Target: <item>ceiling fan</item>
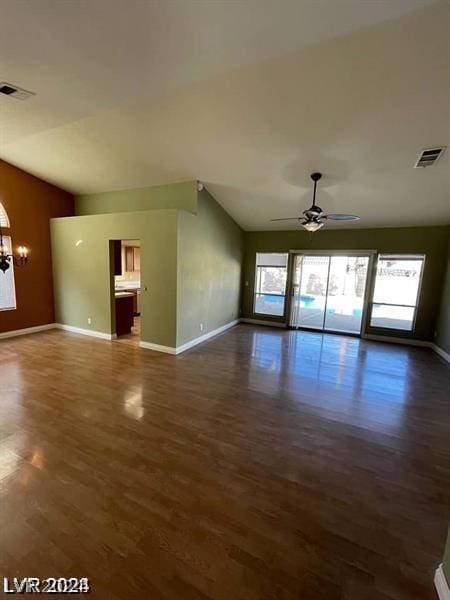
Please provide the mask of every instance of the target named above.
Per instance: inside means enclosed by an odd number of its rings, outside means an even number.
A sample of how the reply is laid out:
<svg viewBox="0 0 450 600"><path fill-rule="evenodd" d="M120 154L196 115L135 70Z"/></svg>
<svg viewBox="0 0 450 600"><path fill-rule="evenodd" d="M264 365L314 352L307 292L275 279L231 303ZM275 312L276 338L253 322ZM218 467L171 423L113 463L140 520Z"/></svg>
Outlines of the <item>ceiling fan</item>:
<svg viewBox="0 0 450 600"><path fill-rule="evenodd" d="M271 221L276 221L297 220L307 231L312 232L318 231L325 223L327 219L339 221L350 221L359 220L360 216L340 213L324 213L322 209L316 203L316 196L317 184L323 175L317 171L309 175L314 183L313 198L313 202L311 207L303 211L303 216L290 218L271 219Z"/></svg>

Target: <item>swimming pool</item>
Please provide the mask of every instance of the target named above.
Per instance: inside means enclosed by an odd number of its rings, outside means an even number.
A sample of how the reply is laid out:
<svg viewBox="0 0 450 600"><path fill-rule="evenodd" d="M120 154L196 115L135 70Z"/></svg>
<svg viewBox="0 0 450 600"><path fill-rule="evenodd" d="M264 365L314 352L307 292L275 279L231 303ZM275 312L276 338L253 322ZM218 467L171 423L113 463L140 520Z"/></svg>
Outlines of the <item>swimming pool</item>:
<svg viewBox="0 0 450 600"><path fill-rule="evenodd" d="M337 311L357 317L362 316L363 298L339 296L329 296L327 303L327 312L333 313ZM265 314L269 314L277 316L283 316L284 308L285 296L273 294L256 294L255 305L255 313ZM300 308L305 308L321 310L325 310L325 296L315 296L306 294L300 296Z"/></svg>

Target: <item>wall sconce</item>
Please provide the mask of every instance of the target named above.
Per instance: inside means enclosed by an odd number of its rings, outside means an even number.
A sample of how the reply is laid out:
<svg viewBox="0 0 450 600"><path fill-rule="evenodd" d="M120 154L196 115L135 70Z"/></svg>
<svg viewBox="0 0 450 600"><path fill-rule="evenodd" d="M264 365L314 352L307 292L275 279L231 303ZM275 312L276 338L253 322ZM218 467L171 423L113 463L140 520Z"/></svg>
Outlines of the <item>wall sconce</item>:
<svg viewBox="0 0 450 600"><path fill-rule="evenodd" d="M18 267L22 267L26 265L28 260L28 249L24 246L19 246L18 251L18 255L14 255L13 253L9 253L3 239L2 230L0 226L0 270L4 273L10 268L11 264L13 264Z"/></svg>
<svg viewBox="0 0 450 600"><path fill-rule="evenodd" d="M28 251L27 247L23 246L19 246L18 251L19 255L18 259L22 266L27 262L28 258Z"/></svg>

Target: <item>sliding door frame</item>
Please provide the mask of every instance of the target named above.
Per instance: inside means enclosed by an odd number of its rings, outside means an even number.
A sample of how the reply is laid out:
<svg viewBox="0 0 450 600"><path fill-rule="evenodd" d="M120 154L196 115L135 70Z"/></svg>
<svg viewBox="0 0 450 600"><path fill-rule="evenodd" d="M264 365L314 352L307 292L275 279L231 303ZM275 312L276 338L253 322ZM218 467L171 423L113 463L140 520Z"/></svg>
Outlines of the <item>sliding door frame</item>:
<svg viewBox="0 0 450 600"><path fill-rule="evenodd" d="M375 259L379 251L370 249L358 250L333 250L291 249L289 251L287 281L286 308L286 324L289 329L304 329L310 331L319 331L359 337L363 337L368 321L368 311L370 302L370 298L373 290ZM327 291L328 293L329 277L332 256L361 256L368 257L367 275L364 293L363 308L360 333L348 333L340 331L328 329L319 329L296 327L291 326L292 310L292 300L294 296L294 272L296 255L315 256L326 256L330 257L328 268ZM325 325L326 311L326 307L325 305L324 320Z"/></svg>

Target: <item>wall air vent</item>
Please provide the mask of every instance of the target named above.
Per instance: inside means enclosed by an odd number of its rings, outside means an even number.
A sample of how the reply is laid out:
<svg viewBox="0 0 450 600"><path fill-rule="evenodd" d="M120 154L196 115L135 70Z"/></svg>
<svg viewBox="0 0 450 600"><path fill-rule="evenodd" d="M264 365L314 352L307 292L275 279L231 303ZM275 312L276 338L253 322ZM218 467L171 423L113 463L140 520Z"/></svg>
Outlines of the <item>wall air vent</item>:
<svg viewBox="0 0 450 600"><path fill-rule="evenodd" d="M435 164L445 151L446 147L444 146L442 147L428 148L421 151L415 164L413 168L426 167Z"/></svg>
<svg viewBox="0 0 450 600"><path fill-rule="evenodd" d="M10 96L20 100L25 100L35 95L34 93L23 89L15 85L5 82L0 82L0 93L4 95Z"/></svg>

